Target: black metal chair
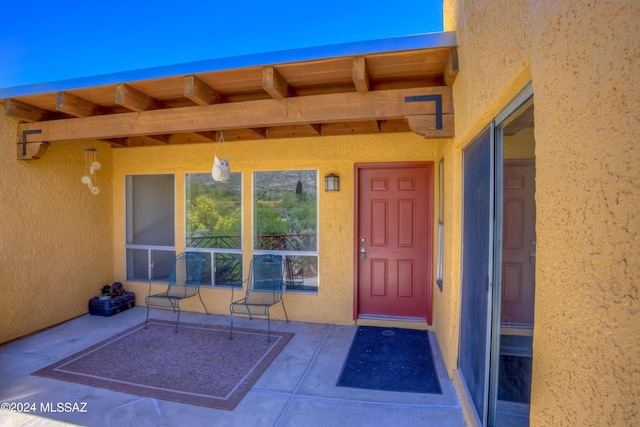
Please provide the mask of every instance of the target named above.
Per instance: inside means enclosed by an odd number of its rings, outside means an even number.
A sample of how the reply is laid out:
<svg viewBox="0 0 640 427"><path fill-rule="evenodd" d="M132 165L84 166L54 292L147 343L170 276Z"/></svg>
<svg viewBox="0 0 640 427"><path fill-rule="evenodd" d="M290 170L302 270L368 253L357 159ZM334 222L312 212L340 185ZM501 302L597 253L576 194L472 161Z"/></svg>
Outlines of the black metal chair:
<svg viewBox="0 0 640 427"><path fill-rule="evenodd" d="M233 320L235 314L248 315L251 320L255 316L262 316L267 318L268 322L268 328L267 341L270 341L270 317L269 308L278 303L281 303L283 308L286 320L288 323L288 318L282 297L284 286L284 266L282 257L271 255L261 255L254 258L251 263L248 279L243 282L243 287L246 282L246 289L244 297L234 302L233 291L232 287L232 302L230 305L231 323L230 328L230 339L233 339Z"/></svg>
<svg viewBox="0 0 640 427"><path fill-rule="evenodd" d="M207 309L200 295L200 284L204 260L198 253L186 252L175 257L174 265L166 291L158 294L150 295L145 298L145 302L147 307L147 314L145 324L145 329L147 328L150 307L170 308L178 312L175 329L177 333L181 311L180 306L180 301L197 295L201 302L207 314L209 314Z"/></svg>

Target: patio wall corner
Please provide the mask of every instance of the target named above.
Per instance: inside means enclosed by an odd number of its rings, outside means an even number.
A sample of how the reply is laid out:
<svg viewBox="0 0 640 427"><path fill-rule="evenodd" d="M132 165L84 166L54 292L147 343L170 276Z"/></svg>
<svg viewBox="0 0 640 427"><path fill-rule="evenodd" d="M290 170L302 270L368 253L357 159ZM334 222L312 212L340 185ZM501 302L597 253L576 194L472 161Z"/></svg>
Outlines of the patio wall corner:
<svg viewBox="0 0 640 427"><path fill-rule="evenodd" d="M112 166L110 145L101 142L67 141L49 146L45 156L37 160L17 160L18 120L2 115L0 119L0 168L2 175L0 182L0 237L0 277L2 281L2 297L0 301L0 343L29 334L87 313L89 299L98 294L101 286L112 283L113 275L111 175ZM97 174L99 194L93 195L88 187L81 182L84 171L84 155L86 146L95 147L101 167Z"/></svg>

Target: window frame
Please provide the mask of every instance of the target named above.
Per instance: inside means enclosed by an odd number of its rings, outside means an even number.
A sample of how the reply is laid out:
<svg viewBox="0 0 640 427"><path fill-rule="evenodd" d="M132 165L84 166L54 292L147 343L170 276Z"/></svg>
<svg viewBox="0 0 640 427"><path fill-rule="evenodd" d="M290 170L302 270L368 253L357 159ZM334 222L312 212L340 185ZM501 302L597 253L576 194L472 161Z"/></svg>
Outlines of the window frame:
<svg viewBox="0 0 640 427"><path fill-rule="evenodd" d="M241 288L243 284L244 276L243 258L244 250L244 211L245 207L244 198L244 174L241 172L231 172L231 174L239 174L240 178L240 224L240 248L204 248L188 246L187 241L188 237L187 232L188 204L188 192L187 187L189 183L187 177L190 175L211 175L207 172L184 173L184 198L183 202L184 210L184 237L185 251L195 252L201 255L211 270L211 279L207 282L201 282L201 286L206 286L214 288ZM235 284L230 285L216 284L216 254L229 254L239 256L240 262L240 280Z"/></svg>
<svg viewBox="0 0 640 427"><path fill-rule="evenodd" d="M127 280L134 281L143 281L163 283L168 283L169 279L168 275L156 276L154 273L156 259L161 258L154 255L164 253L165 259L162 268L157 269L170 273L176 254L176 198L176 175L171 173L159 174L127 174L124 178L125 214L124 235L125 251L124 255L125 259L125 272ZM173 245L161 245L149 244L129 243L133 238L132 222L135 214L133 187L133 180L137 177L144 177L149 177L153 176L164 177L171 177L173 181L172 190L172 194L173 202L171 207L173 219L172 229L173 237ZM146 250L146 277L137 277L135 272L139 267L135 264L131 264L136 257L136 252L142 253Z"/></svg>
<svg viewBox="0 0 640 427"><path fill-rule="evenodd" d="M252 258L265 254L270 254L283 257L283 261L285 265L285 292L312 294L318 294L320 286L319 257L320 213L320 190L319 169L290 169L268 170L252 171L251 198L251 213L252 251ZM255 241L256 237L256 174L276 172L299 172L301 171L313 171L315 174L315 198L316 208L315 231L315 250L311 251L288 250L266 249L256 249ZM288 267L287 260L288 257L308 257L315 258L316 278L317 282L314 289L294 289L289 283L295 280L289 276L287 269Z"/></svg>
<svg viewBox="0 0 640 427"><path fill-rule="evenodd" d="M443 291L443 273L444 239L445 199L444 201L445 193L444 183L445 175L445 169L444 156L438 161L438 241L436 267L436 282L441 292Z"/></svg>

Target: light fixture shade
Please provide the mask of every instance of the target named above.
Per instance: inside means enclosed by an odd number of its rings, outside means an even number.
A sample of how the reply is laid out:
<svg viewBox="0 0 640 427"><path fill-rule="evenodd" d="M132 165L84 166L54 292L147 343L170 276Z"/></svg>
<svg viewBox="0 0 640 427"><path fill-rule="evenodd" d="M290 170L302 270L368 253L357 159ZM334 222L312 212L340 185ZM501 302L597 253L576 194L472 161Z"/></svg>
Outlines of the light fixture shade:
<svg viewBox="0 0 640 427"><path fill-rule="evenodd" d="M328 192L338 192L340 189L339 180L339 176L338 176L334 174L330 174L326 176L325 177L325 191Z"/></svg>

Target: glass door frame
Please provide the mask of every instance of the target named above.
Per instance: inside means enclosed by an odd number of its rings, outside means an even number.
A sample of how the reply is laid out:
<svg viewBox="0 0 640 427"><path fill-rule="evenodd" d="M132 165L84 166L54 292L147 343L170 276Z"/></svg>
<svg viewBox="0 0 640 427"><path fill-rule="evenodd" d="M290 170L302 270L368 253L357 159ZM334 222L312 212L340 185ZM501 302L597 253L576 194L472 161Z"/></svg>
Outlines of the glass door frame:
<svg viewBox="0 0 640 427"><path fill-rule="evenodd" d="M502 265L503 213L504 160L503 143L503 125L506 119L533 96L533 89L532 84L528 83L492 122L494 145L494 162L496 166L494 172L494 200L493 255L493 283L491 299L492 303L492 310L490 326L491 335L490 340L490 358L488 390L488 426L496 425L500 358L500 341L502 290Z"/></svg>

